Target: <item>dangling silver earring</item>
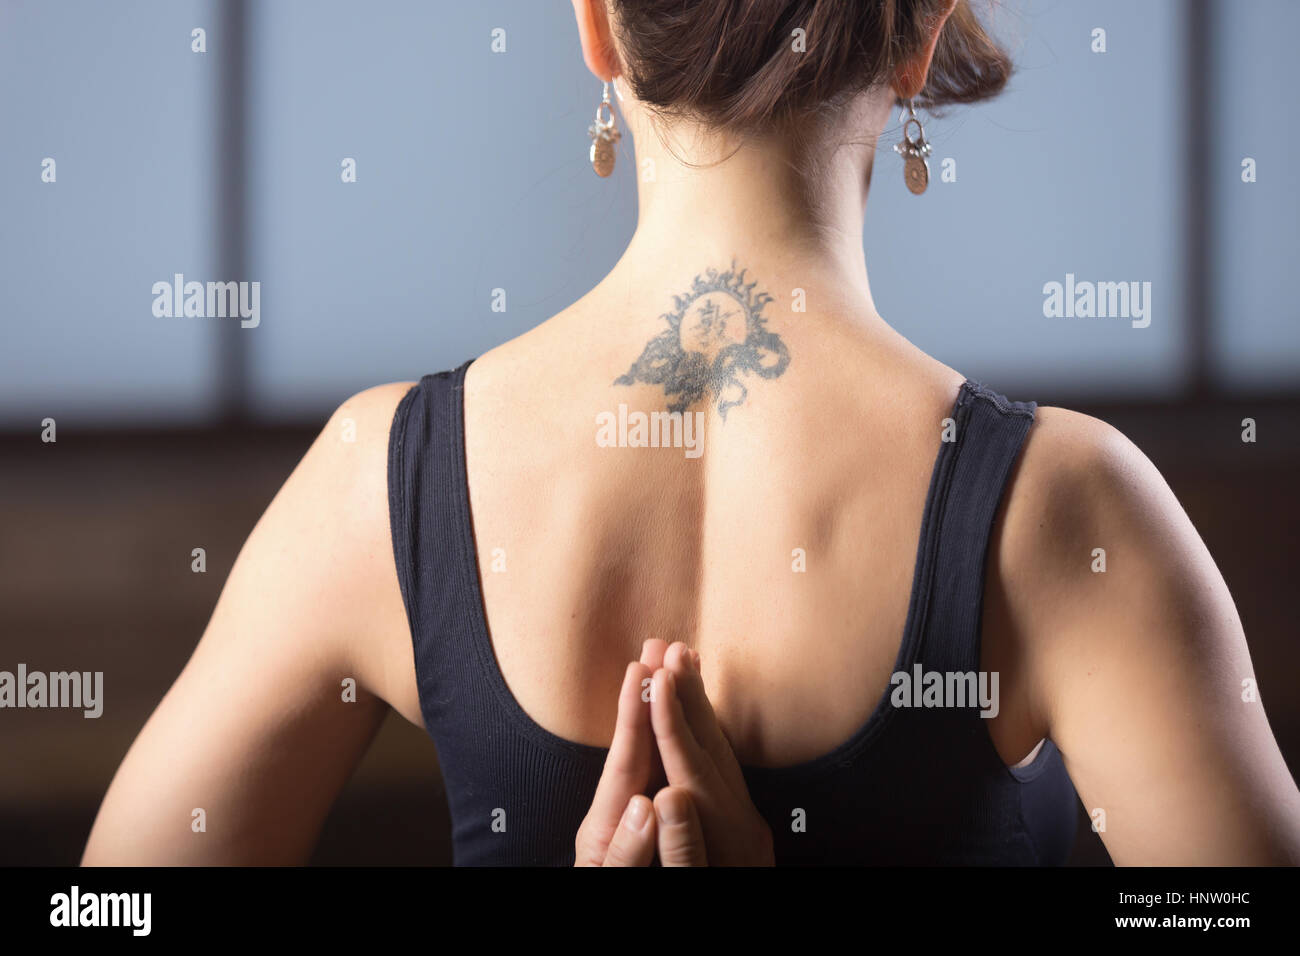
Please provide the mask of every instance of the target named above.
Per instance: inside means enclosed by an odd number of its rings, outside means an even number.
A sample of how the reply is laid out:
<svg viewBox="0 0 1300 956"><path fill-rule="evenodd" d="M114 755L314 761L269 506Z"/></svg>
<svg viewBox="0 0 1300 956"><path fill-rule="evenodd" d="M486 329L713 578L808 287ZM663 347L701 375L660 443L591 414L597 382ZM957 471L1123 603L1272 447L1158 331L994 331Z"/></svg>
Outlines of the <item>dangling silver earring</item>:
<svg viewBox="0 0 1300 956"><path fill-rule="evenodd" d="M893 146L896 152L904 157L904 179L909 190L914 194L921 194L927 189L929 178L929 168L925 157L931 153L931 146L925 139L924 130L915 110L912 99L908 99L905 105L907 116L903 126L903 141ZM916 129L915 139L908 135L908 130L914 124Z"/></svg>
<svg viewBox="0 0 1300 956"><path fill-rule="evenodd" d="M589 156L594 171L601 177L607 177L613 172L616 156L614 146L622 137L616 126L614 113L609 93L610 83L604 82L602 99L597 108L595 120L589 128L589 134L592 140ZM607 115L603 118L602 111Z"/></svg>

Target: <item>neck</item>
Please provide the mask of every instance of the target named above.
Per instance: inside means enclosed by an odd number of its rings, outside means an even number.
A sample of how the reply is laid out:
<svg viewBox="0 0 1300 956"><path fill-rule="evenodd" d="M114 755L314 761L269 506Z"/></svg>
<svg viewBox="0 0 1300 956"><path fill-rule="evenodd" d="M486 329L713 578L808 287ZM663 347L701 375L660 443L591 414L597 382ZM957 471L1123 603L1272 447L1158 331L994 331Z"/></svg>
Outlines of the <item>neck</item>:
<svg viewBox="0 0 1300 956"><path fill-rule="evenodd" d="M875 153L875 135L845 132L878 129L870 113L879 111L876 103L860 102L847 123L800 129L798 134L753 138L738 147L677 122L660 133L632 109L628 120L634 136L638 203L638 226L620 265L661 267L670 259L725 265L735 256L744 263L777 261L786 275L807 276L807 284L830 283L874 317L862 240L866 199Z"/></svg>

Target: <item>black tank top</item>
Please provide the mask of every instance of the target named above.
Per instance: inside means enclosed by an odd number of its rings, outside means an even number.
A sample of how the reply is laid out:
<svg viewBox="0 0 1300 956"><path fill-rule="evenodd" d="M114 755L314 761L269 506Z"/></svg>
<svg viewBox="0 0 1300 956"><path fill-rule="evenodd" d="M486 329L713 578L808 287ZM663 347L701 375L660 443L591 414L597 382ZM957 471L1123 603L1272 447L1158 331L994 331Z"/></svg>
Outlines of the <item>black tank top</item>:
<svg viewBox="0 0 1300 956"><path fill-rule="evenodd" d="M452 819L454 861L462 865L571 865L576 832L591 803L607 750L562 739L536 724L517 703L499 670L486 626L470 515L464 449L463 382L469 364L424 378L406 394L396 410L389 442L388 478L391 527L397 570L410 627L422 715L438 752ZM1058 750L1047 740L1031 764L1011 770L999 758L977 707L895 706L902 687L889 686L865 724L833 751L793 767L744 769L752 800L772 827L777 864L1063 864L1073 842L1078 803ZM1034 403L1014 403L968 379L954 405L955 441L941 441L926 500L907 619L894 673L977 673L985 563L990 531L1008 476L1035 413Z"/></svg>

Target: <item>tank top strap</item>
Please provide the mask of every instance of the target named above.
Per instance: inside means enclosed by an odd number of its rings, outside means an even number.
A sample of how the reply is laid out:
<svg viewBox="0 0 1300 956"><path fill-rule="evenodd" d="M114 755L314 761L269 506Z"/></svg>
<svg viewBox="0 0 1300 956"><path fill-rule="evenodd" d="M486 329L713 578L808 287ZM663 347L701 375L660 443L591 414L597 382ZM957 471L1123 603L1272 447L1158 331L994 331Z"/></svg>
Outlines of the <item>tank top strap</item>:
<svg viewBox="0 0 1300 956"><path fill-rule="evenodd" d="M951 422L945 422L944 439L932 477L931 504L923 524L918 580L925 584L916 595L920 643L918 659L926 671L971 672L979 669L981 620L987 555L992 527L1009 477L1035 415L1036 403L1015 402L968 378L960 388Z"/></svg>
<svg viewBox="0 0 1300 956"><path fill-rule="evenodd" d="M476 568L469 569L464 531L468 504L465 492L462 397L467 362L455 369L427 375L408 391L396 409L389 436L388 484L390 523L397 574L410 625L420 702L427 727L434 727L445 712L454 710L454 698L462 694L472 702L480 680L477 668L465 664L474 660L477 606Z"/></svg>

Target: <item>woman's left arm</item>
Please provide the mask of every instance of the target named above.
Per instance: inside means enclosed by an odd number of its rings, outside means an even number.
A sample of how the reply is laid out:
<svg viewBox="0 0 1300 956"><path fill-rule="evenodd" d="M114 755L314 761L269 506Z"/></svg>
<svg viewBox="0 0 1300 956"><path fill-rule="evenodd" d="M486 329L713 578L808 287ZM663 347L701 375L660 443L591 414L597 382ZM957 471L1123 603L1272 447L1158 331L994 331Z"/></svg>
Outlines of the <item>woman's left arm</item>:
<svg viewBox="0 0 1300 956"><path fill-rule="evenodd" d="M107 792L85 849L82 864L289 864L306 862L333 801L365 751L389 709L375 689L415 683L407 639L403 656L390 636L407 630L391 549L386 492L387 438L395 406L410 386L399 383L363 392L340 407L262 516L236 560L206 630L187 665L134 742Z"/></svg>

